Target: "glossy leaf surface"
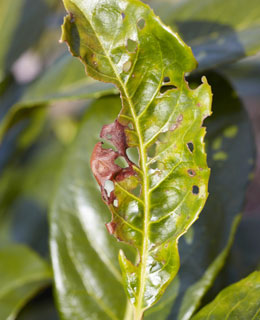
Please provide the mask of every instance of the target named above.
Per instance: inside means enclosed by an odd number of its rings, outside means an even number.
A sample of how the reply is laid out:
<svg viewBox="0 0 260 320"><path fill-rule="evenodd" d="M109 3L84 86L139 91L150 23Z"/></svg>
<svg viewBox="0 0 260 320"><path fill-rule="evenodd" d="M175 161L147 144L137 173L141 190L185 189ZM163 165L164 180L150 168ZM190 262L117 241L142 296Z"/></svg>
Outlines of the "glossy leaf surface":
<svg viewBox="0 0 260 320"><path fill-rule="evenodd" d="M246 278L222 290L214 300L195 315L191 320L198 320L202 319L215 320L225 319L230 320L236 319L241 320L247 319L256 320L260 319L260 272L254 272Z"/></svg>
<svg viewBox="0 0 260 320"><path fill-rule="evenodd" d="M51 248L52 260L55 277L56 289L61 319L69 320L74 319L129 319L123 316L126 312L126 298L123 288L117 256L120 248L124 247L108 234L104 224L109 221L109 212L104 204L100 199L100 191L91 172L90 165L91 151L99 138L99 133L103 123L113 121L120 109L120 102L118 98L106 98L98 101L89 109L83 122L78 136L73 144L63 168L59 185L51 210L50 218L51 240L50 244Z"/></svg>
<svg viewBox="0 0 260 320"><path fill-rule="evenodd" d="M49 284L52 277L52 273L50 268L47 263L42 260L39 256L26 247L21 245L8 245L10 246L0 248L0 258L1 262L0 267L0 281L1 285L0 294L0 319L5 320L14 319L19 311L31 297L35 295L38 291Z"/></svg>
<svg viewBox="0 0 260 320"><path fill-rule="evenodd" d="M136 308L137 318L141 316L143 310L149 307L159 299L166 287L176 274L179 267L177 244L178 239L197 218L206 201L209 172L207 167L203 141L205 130L202 126L203 119L210 114L211 93L206 81L196 90L190 90L184 78L185 73L194 69L196 63L189 48L154 15L149 7L138 1L105 1L101 3L97 1L63 1L69 14L64 21L62 40L67 42L73 55L81 58L89 75L96 79L115 84L120 89L123 107L119 116L113 124L104 126L101 132L101 138L111 142L117 150L103 149L101 143L96 145L91 158L92 171L101 187L103 199L109 206L113 216L111 223L107 224L108 231L118 239L134 246L139 253L139 260L136 265L129 261L121 250L119 257L125 286L131 302ZM126 151L129 147L138 148L140 163L136 164L129 159ZM106 189L106 181L114 182L114 190L109 194ZM125 161L126 167L122 168L114 162L122 157ZM135 196L133 189L141 188ZM154 155L148 153L154 147Z"/></svg>
<svg viewBox="0 0 260 320"><path fill-rule="evenodd" d="M234 219L234 220L228 242L226 246L223 251L222 251L208 268L203 275L201 279L187 289L184 296L178 317L178 320L189 320L194 313L200 305L202 299L211 286L224 265L233 243L235 234L237 230L238 225L241 219L241 214Z"/></svg>
<svg viewBox="0 0 260 320"><path fill-rule="evenodd" d="M65 161L51 213L51 245L54 264L54 270L56 281L56 292L61 319L68 320L72 318L81 319L81 312L85 319L92 319L91 310L97 308L98 312L95 319L106 319L107 315L100 311L100 307L96 308L96 301L90 296L96 285L100 294L101 306L106 300L102 297L108 295L110 300L120 299L120 309L116 316L118 320L132 320L131 310L127 312L125 298L122 289L120 298L110 289L106 294L105 287L106 282L113 289L115 281L113 276L107 276L104 283L103 274L106 274L107 265L99 262L104 253L91 256L92 249L99 251L94 242L83 242L79 245L74 235L89 239L106 239L105 252L110 255L113 251L113 260L120 272L117 263L117 251L121 246L115 241L107 242L110 238L103 225L111 219L108 209L100 200L100 194L90 170L89 163L92 149L99 139L99 133L103 124L112 122L120 110L120 103L119 98L104 98L88 109L78 136L73 144L69 157ZM209 80L213 85L215 102L213 115L209 118L208 129L210 133L207 137L208 152L210 153L210 165L212 169L210 188L211 192L204 212L193 226L193 236L189 236L189 244L186 237L182 237L180 242L181 248L181 264L180 273L168 287L159 302L145 312L144 319L153 320L177 319L179 308L185 292L190 286L201 279L204 273L226 246L232 222L237 213L242 210L243 198L249 174L252 168L249 162L253 155L253 142L250 132L250 123L244 110L228 84L219 76L208 74ZM84 276L84 272L94 260L95 265L101 265L99 271L90 275L93 281L91 289L82 287ZM224 137L223 132L227 128L234 125L238 127L237 135L231 139ZM214 153L221 151L227 153L227 160L213 160ZM80 249L85 260L71 256L70 251ZM77 277L71 270L76 270L79 263L83 266ZM213 147L220 138L223 142L217 151ZM100 226L100 230L95 229L84 227L91 225ZM79 294L71 294L77 287L82 289ZM234 197L235 201L230 202L230 194L240 196ZM65 267L69 255L70 266ZM66 285L59 287L63 280ZM231 112L234 116L226 118ZM240 174L235 174L238 167ZM210 234L212 241L207 241ZM53 257L58 252L57 260ZM102 240L98 243L103 247Z"/></svg>

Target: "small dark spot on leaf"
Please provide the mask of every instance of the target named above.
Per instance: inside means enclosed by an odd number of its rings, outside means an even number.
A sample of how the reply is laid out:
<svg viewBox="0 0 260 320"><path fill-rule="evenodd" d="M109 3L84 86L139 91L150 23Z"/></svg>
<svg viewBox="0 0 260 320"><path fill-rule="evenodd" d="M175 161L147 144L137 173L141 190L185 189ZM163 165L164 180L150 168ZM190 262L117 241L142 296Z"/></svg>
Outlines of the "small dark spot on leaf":
<svg viewBox="0 0 260 320"><path fill-rule="evenodd" d="M173 124L170 128L169 130L172 131L176 130L178 128L178 124Z"/></svg>
<svg viewBox="0 0 260 320"><path fill-rule="evenodd" d="M190 169L187 171L190 176L195 176L196 174L196 172L194 170Z"/></svg>
<svg viewBox="0 0 260 320"><path fill-rule="evenodd" d="M177 87L173 85L165 85L160 88L160 93L164 93L168 91L173 89L177 89Z"/></svg>
<svg viewBox="0 0 260 320"><path fill-rule="evenodd" d="M121 14L123 21L125 18L125 13L123 11Z"/></svg>
<svg viewBox="0 0 260 320"><path fill-rule="evenodd" d="M194 146L192 142L187 143L187 146L190 152L192 153L194 150Z"/></svg>
<svg viewBox="0 0 260 320"><path fill-rule="evenodd" d="M136 51L137 47L137 42L131 39L129 39L128 38L126 47L128 51L128 52L133 53Z"/></svg>
<svg viewBox="0 0 260 320"><path fill-rule="evenodd" d="M170 78L166 76L166 78L165 76L163 82L166 83L170 82Z"/></svg>
<svg viewBox="0 0 260 320"><path fill-rule="evenodd" d="M198 195L199 193L199 187L195 185L192 187L192 192L194 195Z"/></svg>
<svg viewBox="0 0 260 320"><path fill-rule="evenodd" d="M137 24L140 30L141 29L142 30L145 26L145 21L142 17L137 23Z"/></svg>
<svg viewBox="0 0 260 320"><path fill-rule="evenodd" d="M177 119L178 124L179 123L182 122L183 118L183 116L184 115L180 114Z"/></svg>

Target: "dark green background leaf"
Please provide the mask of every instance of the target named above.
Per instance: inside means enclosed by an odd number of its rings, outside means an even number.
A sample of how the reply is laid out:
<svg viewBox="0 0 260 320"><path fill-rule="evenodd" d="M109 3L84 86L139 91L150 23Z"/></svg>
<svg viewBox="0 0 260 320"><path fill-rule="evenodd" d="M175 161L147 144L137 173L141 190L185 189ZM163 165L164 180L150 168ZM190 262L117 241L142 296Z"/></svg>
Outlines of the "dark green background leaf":
<svg viewBox="0 0 260 320"><path fill-rule="evenodd" d="M260 272L254 272L244 279L228 287L221 291L218 295L210 304L206 306L195 315L192 320L208 319L206 320L223 320L221 319L232 320L234 319L241 320L249 319L254 320L260 320Z"/></svg>
<svg viewBox="0 0 260 320"><path fill-rule="evenodd" d="M37 293L41 289L49 284L52 277L52 273L50 268L47 263L42 260L39 256L26 247L21 245L10 245L5 247L0 247L0 281L1 285L0 294L0 316L1 320L14 319L19 311L29 299Z"/></svg>
<svg viewBox="0 0 260 320"><path fill-rule="evenodd" d="M154 8L157 15L173 28L173 30L178 32L187 44L191 46L196 58L199 63L199 69L211 68L223 64L254 54L260 50L259 31L260 33L260 17L259 12L260 6L258 0L245 1L243 0L213 0L209 1L201 0L189 0L185 1L169 0L148 0L147 2Z"/></svg>

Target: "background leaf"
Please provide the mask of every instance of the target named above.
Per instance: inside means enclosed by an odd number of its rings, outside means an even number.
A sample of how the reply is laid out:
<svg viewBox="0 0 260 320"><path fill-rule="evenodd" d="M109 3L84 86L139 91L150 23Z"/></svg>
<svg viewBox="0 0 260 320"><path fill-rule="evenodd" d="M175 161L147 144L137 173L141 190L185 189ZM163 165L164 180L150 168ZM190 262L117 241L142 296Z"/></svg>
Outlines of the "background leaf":
<svg viewBox="0 0 260 320"><path fill-rule="evenodd" d="M203 69L212 68L218 65L226 64L232 61L240 59L248 55L254 54L260 50L259 34L260 30L260 17L258 13L259 5L259 0L253 0L249 2L242 0L231 0L227 2L224 0L213 0L209 1L199 0L195 1L189 0L185 1L169 0L164 0L160 1L154 0L147 1L159 16L176 31L177 31L188 45L190 45L199 64L199 69Z"/></svg>
<svg viewBox="0 0 260 320"><path fill-rule="evenodd" d="M210 320L227 319L249 319L256 320L260 318L260 272L254 272L246 278L228 287L221 291L218 295L210 304L205 307L197 314L192 318L193 320L206 319Z"/></svg>
<svg viewBox="0 0 260 320"><path fill-rule="evenodd" d="M178 320L189 320L198 308L200 305L202 299L212 285L217 276L223 267L225 263L233 243L235 234L237 230L238 225L241 219L241 215L238 215L234 220L228 241L227 245L223 250L216 258L205 272L200 280L188 288L184 296L178 317Z"/></svg>
<svg viewBox="0 0 260 320"><path fill-rule="evenodd" d="M209 197L205 207L202 212L199 219L193 226L193 233L190 240L186 238L180 240L180 248L181 266L179 274L180 284L180 289L169 319L173 319L177 318L179 312L183 297L187 289L201 279L205 271L224 248L230 233L232 223L236 215L243 210L245 194L249 179L249 175L253 168L253 161L255 153L255 146L252 134L252 129L248 116L241 103L228 82L221 76L215 73L206 73L209 82L212 86L213 92L213 115L206 121L207 127L207 134L206 141L209 167L211 168L211 176L209 184ZM218 291L228 284L225 274L222 274L210 291L206 300L216 295ZM235 277L240 277L237 273Z"/></svg>
<svg viewBox="0 0 260 320"><path fill-rule="evenodd" d="M119 248L125 247L109 235L104 225L111 218L106 206L100 199L100 192L90 169L90 161L91 151L98 139L102 124L111 122L116 116L120 108L120 99L111 97L97 101L87 113L81 128L64 165L58 189L51 209L50 220L51 237L50 241L53 266L55 277L57 299L61 317L66 320L77 319L124 319L126 308L126 297L122 285L117 256Z"/></svg>
<svg viewBox="0 0 260 320"><path fill-rule="evenodd" d="M52 277L51 271L48 265L37 255L26 247L21 245L11 245L13 246L1 247L0 250L0 258L1 262L0 267L0 281L1 285L0 294L0 316L2 320L14 319L17 314L27 301L41 289L49 284Z"/></svg>
<svg viewBox="0 0 260 320"><path fill-rule="evenodd" d="M224 248L228 239L233 219L242 209L249 174L254 166L250 160L254 157L254 144L251 133L251 125L239 99L235 96L231 86L224 78L215 73L208 73L207 75L214 91L213 115L208 123L208 139L207 146L209 154L209 160L212 171L210 183L210 192L209 201L200 218L194 225L192 233L180 241L181 251L181 264L179 284L173 282L172 285L159 302L145 314L145 319L165 319L169 315L169 320L177 317L184 293L191 285L200 280L205 271ZM116 116L120 108L119 97L101 99L88 110L81 129L63 169L62 178L58 185L58 193L53 204L50 223L53 227L51 234L51 244L58 253L58 258L54 267L55 276L59 282L62 273L66 283L66 288L56 286L59 307L62 314L62 319L71 320L72 314L76 317L81 317L76 313L72 313L73 303L69 298L75 283L82 286L82 279L76 280L70 276L70 268L75 271L78 260L73 258L68 258L74 262L68 269L65 262L68 256L68 246L63 244L68 242L73 250L80 247L72 240L66 240L66 236L70 234L79 234L79 229L85 228L83 237L91 238L87 233L92 231L83 226L89 224L99 225L102 236L111 240L104 226L110 219L110 215L106 206L100 201L99 190L95 183L89 168L90 150L99 139L99 132L103 123L110 123ZM86 302L96 304L88 297L89 291L82 287L82 296L87 295L84 301L80 295L77 302L84 311L84 315L89 316L85 307ZM218 283L211 291L210 296L214 296L218 290L227 284L227 279L223 276L218 279ZM227 138L224 134L225 130L233 126L238 126L237 134L232 138ZM83 268L87 268L89 260L87 247L93 245L82 243L85 258ZM214 154L220 151L226 152L227 156L226 160L213 160ZM114 262L118 263L116 253L119 248L117 242L112 242L114 257ZM121 306L125 311L125 299L122 293ZM75 223L65 220L66 215L72 216ZM96 263L100 263L100 258L96 255ZM226 117L230 113L234 117ZM173 301L177 293L177 301ZM162 302L163 309L159 309ZM125 312L121 309L121 315ZM220 138L222 143L217 142ZM96 273L97 281L99 277Z"/></svg>

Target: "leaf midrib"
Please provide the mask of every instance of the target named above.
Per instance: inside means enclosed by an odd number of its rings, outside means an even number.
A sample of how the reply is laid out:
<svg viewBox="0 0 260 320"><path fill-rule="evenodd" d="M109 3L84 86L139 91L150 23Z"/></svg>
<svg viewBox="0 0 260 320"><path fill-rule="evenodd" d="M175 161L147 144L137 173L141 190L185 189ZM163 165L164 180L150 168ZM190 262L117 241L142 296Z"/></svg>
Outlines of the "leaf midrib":
<svg viewBox="0 0 260 320"><path fill-rule="evenodd" d="M143 173L143 183L144 205L144 231L142 251L141 258L142 261L141 266L141 270L140 287L137 304L137 309L140 314L142 311L142 299L144 294L145 284L144 280L146 276L146 265L148 253L148 241L149 225L150 209L150 205L148 187L148 175L146 163L147 162L147 158L139 124L137 117L134 111L134 106L132 101L128 93L127 89L121 79L111 59L99 38L99 37L94 28L91 19L88 18L77 5L74 1L73 2L88 20L91 27L96 37L112 68L121 88L122 92L126 97L129 104L131 113L134 120L135 126L139 141L139 150L140 154L141 166Z"/></svg>

